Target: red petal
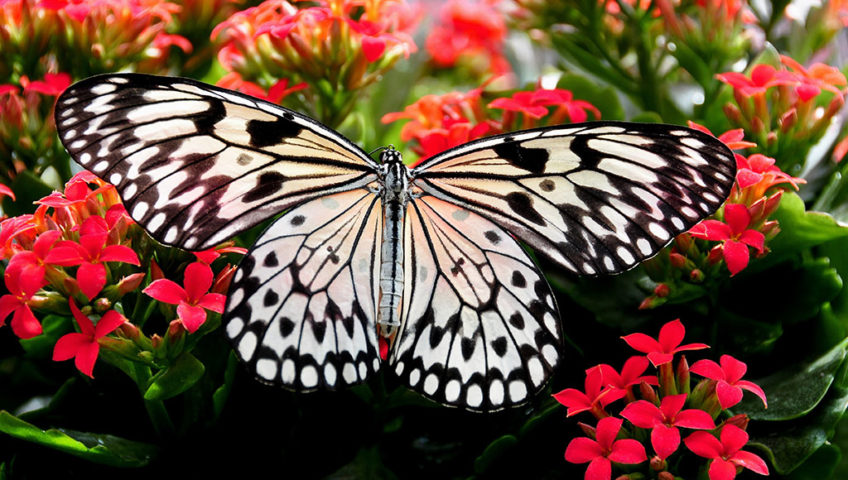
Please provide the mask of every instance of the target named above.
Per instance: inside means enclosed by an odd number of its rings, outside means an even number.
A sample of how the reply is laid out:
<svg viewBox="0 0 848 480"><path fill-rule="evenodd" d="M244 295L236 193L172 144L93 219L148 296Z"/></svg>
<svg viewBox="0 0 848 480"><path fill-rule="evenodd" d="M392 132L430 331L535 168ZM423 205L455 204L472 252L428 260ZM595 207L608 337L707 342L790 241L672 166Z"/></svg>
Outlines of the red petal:
<svg viewBox="0 0 848 480"><path fill-rule="evenodd" d="M196 304L196 305L204 308L211 311L219 313L223 313L225 306L226 296L222 294L212 293L208 293L202 297Z"/></svg>
<svg viewBox="0 0 848 480"><path fill-rule="evenodd" d="M25 339L32 338L41 334L42 332L42 327L28 305L23 304L16 309L11 322L11 327L14 333L20 338Z"/></svg>
<svg viewBox="0 0 848 480"><path fill-rule="evenodd" d="M612 452L606 457L613 462L628 464L636 464L648 460L644 446L638 441L631 439L623 439L614 442L612 446Z"/></svg>
<svg viewBox="0 0 848 480"><path fill-rule="evenodd" d="M362 42L362 49L368 62L373 62L381 57L386 48L386 43L384 39L369 37L363 37Z"/></svg>
<svg viewBox="0 0 848 480"><path fill-rule="evenodd" d="M566 449L565 454L565 459L571 463L586 463L602 455L602 449L596 441L586 437L579 437L571 440Z"/></svg>
<svg viewBox="0 0 848 480"><path fill-rule="evenodd" d="M762 400L765 407L767 408L767 403L766 396L762 388L750 381L741 380L736 382L736 386L751 392L755 394Z"/></svg>
<svg viewBox="0 0 848 480"><path fill-rule="evenodd" d="M604 377L603 371L600 366L596 366L586 370L586 378L584 383L586 395L593 400L597 398L606 384Z"/></svg>
<svg viewBox="0 0 848 480"><path fill-rule="evenodd" d="M658 424L653 429L651 433L651 443L656 453L660 458L665 459L672 454L678 449L680 442L680 434L677 428L667 426L662 424Z"/></svg>
<svg viewBox="0 0 848 480"><path fill-rule="evenodd" d="M763 179L763 174L755 172L751 170L747 169L738 169L736 179L740 188L745 188L755 184L759 182Z"/></svg>
<svg viewBox="0 0 848 480"><path fill-rule="evenodd" d="M184 326L189 333L194 333L205 321L207 316L206 311L202 308L189 305L185 303L181 303L177 308L177 313Z"/></svg>
<svg viewBox="0 0 848 480"><path fill-rule="evenodd" d="M52 359L55 361L63 361L74 357L83 346L91 343L91 339L83 334L77 333L68 333L57 340L56 345L55 343Z"/></svg>
<svg viewBox="0 0 848 480"><path fill-rule="evenodd" d="M79 243L65 240L57 242L52 250L47 254L43 263L62 266L74 266L78 265L84 261L84 254L87 258L87 253Z"/></svg>
<svg viewBox="0 0 848 480"><path fill-rule="evenodd" d="M742 449L747 443L749 439L748 435L743 429L731 424L726 424L722 429L720 435L721 444L723 445L724 454L730 456Z"/></svg>
<svg viewBox="0 0 848 480"><path fill-rule="evenodd" d="M584 476L584 480L610 480L611 476L611 462L607 458L600 456L602 457L597 457L591 461Z"/></svg>
<svg viewBox="0 0 848 480"><path fill-rule="evenodd" d="M104 248L100 254L100 261L112 261L128 263L133 265L140 266L140 263L136 252L127 246L119 245L111 245Z"/></svg>
<svg viewBox="0 0 848 480"><path fill-rule="evenodd" d="M569 388L553 395L554 398L560 403L568 408L567 413L567 417L591 409L591 400L582 392L576 389Z"/></svg>
<svg viewBox="0 0 848 480"><path fill-rule="evenodd" d="M598 421L596 432L596 440L601 447L606 449L611 447L621 427L623 420L613 417L606 417Z"/></svg>
<svg viewBox="0 0 848 480"><path fill-rule="evenodd" d="M101 317L96 326L94 338L97 339L104 337L125 323L127 320L124 316L115 310L111 310Z"/></svg>
<svg viewBox="0 0 848 480"><path fill-rule="evenodd" d="M767 466L763 459L752 453L744 451L738 451L730 460L731 462L749 469L761 475L767 475L769 474Z"/></svg>
<svg viewBox="0 0 848 480"><path fill-rule="evenodd" d="M664 364L669 363L673 360L673 354L669 353L652 352L647 355L648 360L656 367Z"/></svg>
<svg viewBox="0 0 848 480"><path fill-rule="evenodd" d="M611 366L607 364L601 364L590 370L594 370L596 369L600 371L602 381L603 385L606 385L618 387L624 387L621 375ZM647 361L644 357L639 356L634 358L640 358L644 360L647 365ZM588 384L588 377L587 382Z"/></svg>
<svg viewBox="0 0 848 480"><path fill-rule="evenodd" d="M40 258L45 258L56 241L62 234L62 232L57 230L49 230L38 236L33 246L33 252Z"/></svg>
<svg viewBox="0 0 848 480"><path fill-rule="evenodd" d="M695 454L705 458L718 458L723 452L722 444L716 437L709 433L702 431L698 431L693 433L684 439L684 442L687 448Z"/></svg>
<svg viewBox="0 0 848 480"><path fill-rule="evenodd" d="M747 367L745 363L740 361L729 355L721 355L720 360L721 368L724 373L724 379L729 383L734 384L743 377L747 370Z"/></svg>
<svg viewBox="0 0 848 480"><path fill-rule="evenodd" d="M170 280L166 279L160 279L154 281L143 290L144 293L161 302L172 304L179 304L188 300L185 290L181 286Z"/></svg>
<svg viewBox="0 0 848 480"><path fill-rule="evenodd" d="M689 368L690 372L711 379L716 380L725 379L725 372L715 361L704 359L696 362Z"/></svg>
<svg viewBox="0 0 848 480"><path fill-rule="evenodd" d="M82 313L76 305L73 299L69 299L69 303L70 309L80 329L82 334L92 341L94 338L96 330L90 318Z"/></svg>
<svg viewBox="0 0 848 480"><path fill-rule="evenodd" d="M645 400L638 400L627 405L621 412L621 416L627 419L634 425L640 428L653 428L654 426L663 422L662 414L659 408L652 403Z"/></svg>
<svg viewBox="0 0 848 480"><path fill-rule="evenodd" d="M99 353L99 344L95 342L88 342L80 347L75 357L75 366L83 373L92 378L93 378L93 368Z"/></svg>
<svg viewBox="0 0 848 480"><path fill-rule="evenodd" d="M184 280L185 290L189 303L194 304L202 298L204 294L208 292L212 284L214 277L211 267L201 262L193 262L186 267L184 274Z"/></svg>
<svg viewBox="0 0 848 480"><path fill-rule="evenodd" d="M10 294L7 294L0 297L0 327L4 324L5 319L16 310L19 306L23 305L21 301L16 297Z"/></svg>
<svg viewBox="0 0 848 480"><path fill-rule="evenodd" d="M748 246L740 242L732 241L726 241L722 249L723 257L732 276L738 273L748 266L750 256Z"/></svg>
<svg viewBox="0 0 848 480"><path fill-rule="evenodd" d="M648 359L642 356L631 356L623 365L620 378L625 385L638 384L640 381L640 377L648 367L649 363Z"/></svg>
<svg viewBox="0 0 848 480"><path fill-rule="evenodd" d="M736 468L734 464L728 461L726 461L720 458L715 458L711 463L709 467L708 474L710 480L733 480L736 476Z"/></svg>
<svg viewBox="0 0 848 480"><path fill-rule="evenodd" d="M659 409L662 415L665 419L667 421L675 417L677 414L683 407L685 403L687 395L685 394L671 395L665 396L662 400Z"/></svg>
<svg viewBox="0 0 848 480"><path fill-rule="evenodd" d="M740 234L746 230L751 221L751 217L746 206L741 204L726 204L724 208L724 218L732 233L733 234Z"/></svg>
<svg viewBox="0 0 848 480"><path fill-rule="evenodd" d="M688 409L680 412L676 415L674 425L676 426L693 429L700 429L711 430L715 428L715 424L713 418L706 411L695 409Z"/></svg>
<svg viewBox="0 0 848 480"><path fill-rule="evenodd" d="M671 353L676 347L680 345L685 335L685 329L682 323L679 319L664 324L659 333L658 341L661 346L663 352L667 353Z"/></svg>
<svg viewBox="0 0 848 480"><path fill-rule="evenodd" d="M688 233L694 237L708 240L719 241L725 240L730 238L731 230L727 224L716 220L709 219L701 222L690 229Z"/></svg>
<svg viewBox="0 0 848 480"><path fill-rule="evenodd" d="M647 353L661 350L660 344L653 338L643 333L635 333L621 337L630 347L640 352Z"/></svg>
<svg viewBox="0 0 848 480"><path fill-rule="evenodd" d="M104 265L100 263L95 263L83 262L78 268L76 278L79 284L82 293L92 300L101 292L106 283L106 270Z"/></svg>
<svg viewBox="0 0 848 480"><path fill-rule="evenodd" d="M739 240L743 243L754 248L759 252L762 253L764 249L764 245L765 239L764 234L759 231L753 230L746 230L740 235Z"/></svg>
<svg viewBox="0 0 848 480"><path fill-rule="evenodd" d="M768 83L775 75L776 69L770 65L766 64L758 64L752 69L751 74L751 78L752 82L756 85L764 85Z"/></svg>

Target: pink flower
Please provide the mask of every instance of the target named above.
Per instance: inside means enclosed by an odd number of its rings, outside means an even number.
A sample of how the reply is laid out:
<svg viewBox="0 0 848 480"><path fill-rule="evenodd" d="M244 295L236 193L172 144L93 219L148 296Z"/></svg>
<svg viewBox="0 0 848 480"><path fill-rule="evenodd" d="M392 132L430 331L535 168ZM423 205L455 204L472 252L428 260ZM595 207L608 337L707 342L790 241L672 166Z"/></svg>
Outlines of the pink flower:
<svg viewBox="0 0 848 480"><path fill-rule="evenodd" d="M12 313L11 328L18 337L25 339L34 337L42 333L42 328L32 311L29 304L34 294L45 284L43 270L28 268L25 262L13 262L5 269L4 278L6 287L10 293L0 297L0 327L4 324L7 317Z"/></svg>
<svg viewBox="0 0 848 480"><path fill-rule="evenodd" d="M80 311L72 299L70 305L73 315L79 326L81 333L70 333L63 336L56 342L53 354L53 361L63 361L74 357L76 367L83 373L93 378L93 368L99 353L100 345L98 341L125 323L127 319L115 310L111 310L101 317L96 326L92 323L91 319Z"/></svg>
<svg viewBox="0 0 848 480"><path fill-rule="evenodd" d="M137 254L131 248L121 245L106 245L108 237L108 225L104 217L94 216L89 216L80 227L79 243L68 240L59 241L47 255L45 262L51 264L63 266L78 266L76 277L78 283L83 294L93 300L106 284L107 271L102 262L124 262L139 266L140 264Z"/></svg>
<svg viewBox="0 0 848 480"><path fill-rule="evenodd" d="M666 323L661 329L659 335L658 340L641 333L636 333L621 337L627 344L636 350L647 354L647 357L655 367L664 364L671 362L674 354L683 351L704 349L710 347L702 343L695 343L684 345L680 345L685 335L685 328L678 318L676 320Z"/></svg>
<svg viewBox="0 0 848 480"><path fill-rule="evenodd" d="M645 400L638 400L627 405L620 414L627 419L634 425L640 428L652 429L651 434L651 442L655 452L660 458L665 459L677 450L680 443L680 434L677 427L697 429L712 429L716 427L710 414L704 411L695 409L682 410L687 396L686 394L664 396L659 407Z"/></svg>
<svg viewBox="0 0 848 480"><path fill-rule="evenodd" d="M743 389L756 394L767 409L767 402L765 393L760 387L752 382L741 379L746 372L747 368L746 364L728 355L721 355L720 360L720 365L710 360L700 360L690 367L691 372L716 381L716 392L722 409L727 409L737 404L743 397Z"/></svg>
<svg viewBox="0 0 848 480"><path fill-rule="evenodd" d="M624 390L616 389L616 390L605 388L604 380L604 376L600 367L598 366L586 370L585 389L585 393L577 389L569 388L552 395L558 402L567 407L567 416L571 416L586 411L599 409L618 399L622 398L625 394Z"/></svg>
<svg viewBox="0 0 848 480"><path fill-rule="evenodd" d="M748 228L751 222L751 216L746 206L741 204L726 204L724 208L724 216L727 223L711 219L703 221L692 228L689 232L693 237L709 240L722 242L722 255L732 276L738 273L747 266L750 258L748 247L753 247L761 254L764 249L765 235L761 232Z"/></svg>
<svg viewBox="0 0 848 480"><path fill-rule="evenodd" d="M609 480L611 476L611 462L627 464L638 464L648 459L644 446L636 440L630 439L615 440L623 421L613 417L606 417L599 420L596 431L596 441L586 437L575 438L568 444L565 454L565 459L572 463L590 463L583 479L588 480Z"/></svg>
<svg viewBox="0 0 848 480"><path fill-rule="evenodd" d="M184 273L184 279L185 288L168 279L159 279L151 283L143 292L157 300L165 303L178 305L177 313L183 325L189 333L194 333L205 321L207 315L205 309L222 314L225 304L225 295L217 293L207 293L212 285L213 281L213 272L209 266L200 262L194 262L187 266Z"/></svg>
<svg viewBox="0 0 848 480"><path fill-rule="evenodd" d="M727 423L721 430L720 440L713 435L703 431L694 432L684 440L685 445L695 454L711 460L708 473L710 480L731 480L735 478L737 473L737 467L743 467L762 475L768 475L768 469L764 461L757 455L741 450L748 441L749 435L742 429Z"/></svg>
<svg viewBox="0 0 848 480"><path fill-rule="evenodd" d="M602 375L603 383L613 390L618 390L625 394L630 391L630 387L636 385L640 385L643 381L650 385L657 385L658 381L656 375L642 375L648 367L649 362L645 356L632 356L625 362L620 374L611 366L606 364L599 365Z"/></svg>

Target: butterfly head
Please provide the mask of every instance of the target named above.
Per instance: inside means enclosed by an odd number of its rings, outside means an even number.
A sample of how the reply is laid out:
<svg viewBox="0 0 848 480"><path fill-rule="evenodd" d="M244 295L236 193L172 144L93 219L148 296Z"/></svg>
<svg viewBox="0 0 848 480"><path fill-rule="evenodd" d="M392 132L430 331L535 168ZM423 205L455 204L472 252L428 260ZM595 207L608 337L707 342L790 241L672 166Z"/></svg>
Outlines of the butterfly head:
<svg viewBox="0 0 848 480"><path fill-rule="evenodd" d="M384 165L388 165L397 164L403 165L403 162L401 152L395 149L394 145L390 145L381 149L380 158L380 163Z"/></svg>

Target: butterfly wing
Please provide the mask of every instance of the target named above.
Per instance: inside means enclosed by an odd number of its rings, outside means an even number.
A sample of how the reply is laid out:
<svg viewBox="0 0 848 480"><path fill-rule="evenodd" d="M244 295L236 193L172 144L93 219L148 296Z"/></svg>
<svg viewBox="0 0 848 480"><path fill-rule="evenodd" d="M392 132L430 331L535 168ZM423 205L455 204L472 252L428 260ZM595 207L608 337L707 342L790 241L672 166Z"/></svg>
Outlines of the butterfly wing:
<svg viewBox="0 0 848 480"><path fill-rule="evenodd" d="M411 388L438 402L477 411L492 411L524 403L542 388L558 361L562 338L555 301L546 280L521 246L499 226L469 210L431 196L410 200L407 210L404 242L405 266L402 323L388 360L396 374Z"/></svg>
<svg viewBox="0 0 848 480"><path fill-rule="evenodd" d="M241 359L249 364L259 380L299 391L337 388L361 382L379 368L376 325L380 256L379 240L382 229L382 210L379 197L364 188L314 199L288 211L268 227L242 261L229 291L224 318L226 332Z"/></svg>
<svg viewBox="0 0 848 480"><path fill-rule="evenodd" d="M136 74L99 75L79 82L65 91L57 101L55 117L60 138L74 159L97 175L116 186L130 215L156 239L166 244L193 250L207 249L292 206L320 195L359 188L375 180L376 163L358 147L334 131L305 116L259 99L187 79Z"/></svg>
<svg viewBox="0 0 848 480"><path fill-rule="evenodd" d="M625 271L654 254L680 233L715 211L727 197L735 177L735 157L721 141L701 132L671 125L598 122L555 128L537 129L483 139L460 146L431 158L415 169L413 183L424 192L474 211L494 221L555 262L576 273L590 275Z"/></svg>

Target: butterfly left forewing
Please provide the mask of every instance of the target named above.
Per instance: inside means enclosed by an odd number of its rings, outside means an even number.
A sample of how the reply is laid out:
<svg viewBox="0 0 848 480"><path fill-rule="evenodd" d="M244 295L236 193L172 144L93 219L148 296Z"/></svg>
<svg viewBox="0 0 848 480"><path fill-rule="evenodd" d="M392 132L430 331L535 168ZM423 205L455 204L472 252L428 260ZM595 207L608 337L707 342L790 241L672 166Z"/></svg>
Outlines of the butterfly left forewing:
<svg viewBox="0 0 848 480"><path fill-rule="evenodd" d="M524 403L542 388L559 359L562 338L555 301L547 283L535 264L513 238L497 225L470 211L431 196L424 196L411 201L407 208L405 234L405 277L402 307L402 324L389 357L390 368L412 389L438 402L477 411L492 411Z"/></svg>
<svg viewBox="0 0 848 480"><path fill-rule="evenodd" d="M112 74L92 77L72 85L57 100L55 118L60 138L74 159L86 168L116 186L130 215L160 242L192 250L206 249L226 240L287 208L320 195L363 187L375 179L376 163L358 147L336 132L307 117L262 100L188 79L135 74Z"/></svg>
<svg viewBox="0 0 848 480"><path fill-rule="evenodd" d="M591 275L624 271L653 255L673 238L716 210L728 195L735 176L735 160L733 154L723 143L704 133L677 126L610 122L598 122L530 130L483 139L460 146L427 160L413 171L414 184L425 192L475 211L499 224L549 258L575 273Z"/></svg>

